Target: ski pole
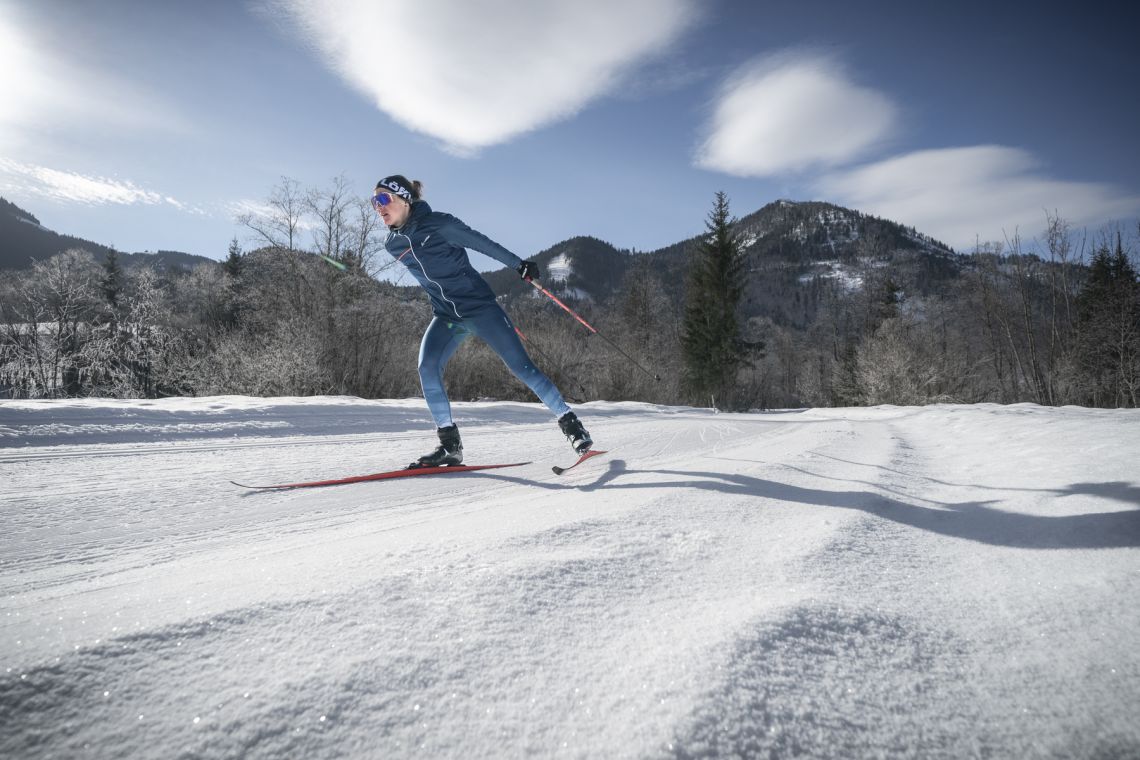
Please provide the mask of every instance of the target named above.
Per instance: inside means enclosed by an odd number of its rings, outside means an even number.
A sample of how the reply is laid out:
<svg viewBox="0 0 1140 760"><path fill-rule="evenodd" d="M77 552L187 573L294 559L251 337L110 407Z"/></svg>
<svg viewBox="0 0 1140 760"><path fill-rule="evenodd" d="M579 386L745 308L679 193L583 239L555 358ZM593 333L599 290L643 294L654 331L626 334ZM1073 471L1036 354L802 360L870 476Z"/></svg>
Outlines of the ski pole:
<svg viewBox="0 0 1140 760"><path fill-rule="evenodd" d="M647 370L642 366L612 340L592 326L549 291L532 279L526 280L573 317L593 334L597 335L608 343L636 367L659 382L660 376Z"/></svg>

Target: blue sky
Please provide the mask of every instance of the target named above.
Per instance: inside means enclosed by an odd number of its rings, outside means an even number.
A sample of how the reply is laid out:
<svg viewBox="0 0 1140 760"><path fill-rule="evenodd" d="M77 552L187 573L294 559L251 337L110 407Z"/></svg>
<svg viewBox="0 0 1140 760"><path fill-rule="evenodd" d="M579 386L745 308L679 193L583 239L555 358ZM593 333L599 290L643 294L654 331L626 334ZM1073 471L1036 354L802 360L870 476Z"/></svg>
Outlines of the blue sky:
<svg viewBox="0 0 1140 760"><path fill-rule="evenodd" d="M0 194L37 215L47 227L132 251L173 249L222 259L231 238L254 244L234 216L261 207L283 175L307 187L327 187L341 174L366 197L381 176L397 172L423 181L432 206L452 213L524 257L574 235L591 234L619 246L648 251L700 233L716 190L726 191L738 216L778 198L827 200L893 219L968 251L974 242L1040 235L1048 209L1095 233L1107 223L1133 224L1140 215L1140 58L1134 51L1140 11L1110 10L1110 3L743 2L680 0L324 0L153 2L146 0L0 0Z"/></svg>

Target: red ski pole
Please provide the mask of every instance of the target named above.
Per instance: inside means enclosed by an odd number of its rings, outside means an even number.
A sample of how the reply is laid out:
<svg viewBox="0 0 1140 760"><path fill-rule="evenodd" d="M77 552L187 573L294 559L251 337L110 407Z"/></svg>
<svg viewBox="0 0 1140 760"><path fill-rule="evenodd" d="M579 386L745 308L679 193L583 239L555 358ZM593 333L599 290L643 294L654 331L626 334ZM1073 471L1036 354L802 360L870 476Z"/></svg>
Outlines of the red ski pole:
<svg viewBox="0 0 1140 760"><path fill-rule="evenodd" d="M660 381L660 376L647 370L609 338L600 332L549 291L532 279L526 279L529 283L559 306L573 317L593 334L598 335L640 370L650 376L656 381Z"/></svg>

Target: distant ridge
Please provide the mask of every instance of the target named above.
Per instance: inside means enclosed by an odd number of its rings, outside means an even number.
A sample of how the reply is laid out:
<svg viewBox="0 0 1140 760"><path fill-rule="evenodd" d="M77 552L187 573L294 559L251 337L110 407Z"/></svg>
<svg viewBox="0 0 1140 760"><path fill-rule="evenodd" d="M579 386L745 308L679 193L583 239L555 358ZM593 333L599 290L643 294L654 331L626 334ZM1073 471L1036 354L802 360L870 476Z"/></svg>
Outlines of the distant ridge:
<svg viewBox="0 0 1140 760"><path fill-rule="evenodd" d="M98 262L104 262L111 247L88 240L58 233L43 226L33 214L0 197L0 269L24 269L30 267L33 262L46 260L57 254L70 249L79 248L90 251ZM119 251L120 263L125 266L147 263L159 269L181 268L190 269L201 263L218 263L206 257L175 251L160 251L152 253L129 253Z"/></svg>
<svg viewBox="0 0 1140 760"><path fill-rule="evenodd" d="M907 294L936 292L962 272L969 259L946 245L908 226L826 202L779 199L735 221L734 230L748 261L749 274L744 307L747 317L767 318L778 324L802 327L814 321L825 293L837 290L852 293L868 288L889 286ZM683 299L690 260L704 233L648 253L620 249L593 236L574 236L530 257L540 264L543 285L567 300L603 305L622 298L627 276L636 265L639 277L652 278L663 293L676 303ZM33 214L0 198L0 269L22 269L70 248L88 249L100 263L106 259L110 247L46 229ZM214 259L178 252L162 251L155 253L118 253L124 267L145 262L161 270L190 269L202 263L220 265ZM493 290L504 300L535 297L535 291L512 270L504 268L484 273Z"/></svg>

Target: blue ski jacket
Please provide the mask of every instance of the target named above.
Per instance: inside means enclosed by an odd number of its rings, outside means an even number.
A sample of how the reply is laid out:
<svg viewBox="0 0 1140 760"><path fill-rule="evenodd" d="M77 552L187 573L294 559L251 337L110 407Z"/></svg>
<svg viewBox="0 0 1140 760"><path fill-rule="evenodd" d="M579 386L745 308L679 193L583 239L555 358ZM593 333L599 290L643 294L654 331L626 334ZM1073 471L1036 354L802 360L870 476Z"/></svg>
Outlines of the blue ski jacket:
<svg viewBox="0 0 1140 760"><path fill-rule="evenodd" d="M389 254L404 264L429 296L434 314L445 319L461 320L497 303L490 287L470 262L466 249L473 249L517 270L523 260L505 248L452 215L433 211L426 201L418 200L413 203L410 216L403 226L390 229L384 244Z"/></svg>

